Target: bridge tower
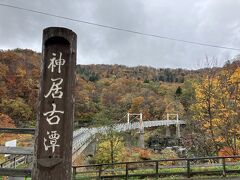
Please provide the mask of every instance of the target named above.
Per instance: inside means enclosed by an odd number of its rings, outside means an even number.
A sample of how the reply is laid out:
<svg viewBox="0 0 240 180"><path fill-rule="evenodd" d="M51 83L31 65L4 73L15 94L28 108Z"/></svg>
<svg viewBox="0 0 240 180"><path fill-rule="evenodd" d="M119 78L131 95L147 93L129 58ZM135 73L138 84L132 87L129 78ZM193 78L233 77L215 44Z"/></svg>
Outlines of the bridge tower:
<svg viewBox="0 0 240 180"><path fill-rule="evenodd" d="M143 114L141 113L129 113L128 111L127 116L127 122L129 125L130 121L130 116L138 117L140 125L139 128L139 147L143 148L145 147L144 142L144 131L143 118Z"/></svg>
<svg viewBox="0 0 240 180"><path fill-rule="evenodd" d="M176 116L176 137L179 138L181 137L180 128L179 119L179 115L177 114L169 114L168 112L167 116L167 120L171 120L168 118L171 116ZM166 126L166 137L170 137L171 135L170 131L169 126Z"/></svg>

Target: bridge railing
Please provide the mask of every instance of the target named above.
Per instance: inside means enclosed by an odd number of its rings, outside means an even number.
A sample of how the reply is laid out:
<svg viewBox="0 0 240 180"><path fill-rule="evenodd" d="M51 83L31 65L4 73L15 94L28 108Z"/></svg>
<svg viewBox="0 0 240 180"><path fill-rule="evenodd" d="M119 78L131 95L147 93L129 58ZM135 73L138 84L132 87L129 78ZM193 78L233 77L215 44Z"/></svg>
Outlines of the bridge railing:
<svg viewBox="0 0 240 180"><path fill-rule="evenodd" d="M131 123L122 123L114 124L110 126L105 126L90 128L81 128L74 131L73 136L74 139L73 144L73 154L77 153L75 152L82 153L78 151L80 151L84 150L85 144L89 144L89 141L91 141L95 135L96 134L98 133L103 134L108 132L111 130L118 132L126 131L136 129L140 129L140 123L138 122L133 122ZM183 120L152 120L150 121L143 121L143 127L147 127L166 126L180 124L185 124L185 121Z"/></svg>
<svg viewBox="0 0 240 180"><path fill-rule="evenodd" d="M188 158L168 159L156 160L152 160L132 162L125 162L106 164L99 164L80 166L73 166L73 173L74 179L83 178L97 178L101 179L110 178L123 178L127 179L130 177L156 177L179 176L183 176L189 178L193 176L202 175L210 175L225 176L228 174L239 174L240 172L239 165L240 167L240 156L229 156L227 157L208 157Z"/></svg>

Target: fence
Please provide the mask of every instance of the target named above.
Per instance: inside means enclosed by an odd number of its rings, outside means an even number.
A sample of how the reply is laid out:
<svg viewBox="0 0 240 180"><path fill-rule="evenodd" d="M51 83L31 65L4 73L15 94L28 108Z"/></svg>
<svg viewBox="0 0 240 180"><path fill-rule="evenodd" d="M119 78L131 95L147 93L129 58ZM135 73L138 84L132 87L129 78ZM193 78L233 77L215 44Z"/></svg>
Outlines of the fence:
<svg viewBox="0 0 240 180"><path fill-rule="evenodd" d="M81 166L73 166L73 175L74 179L95 178L104 179L111 178L123 178L127 179L130 177L137 177L141 178L148 177L156 177L179 176L184 176L188 178L197 175L211 175L224 176L224 177L228 174L233 174L240 173L240 156L229 156L227 157L209 157L187 158L171 159L157 160L153 160L133 162L125 162L109 164L100 164Z"/></svg>
<svg viewBox="0 0 240 180"><path fill-rule="evenodd" d="M19 165L26 164L30 163L32 160L32 158L27 155L23 156L22 155L18 155L16 156L15 156L0 164L0 167L3 168L15 168L19 166Z"/></svg>
<svg viewBox="0 0 240 180"><path fill-rule="evenodd" d="M32 161L33 148L31 147L10 147L0 146L0 154L9 154L13 155L13 157L4 162L0 164L0 176L12 176L27 177L31 176L31 169L16 169L16 167L22 164L28 163ZM36 129L28 128L23 128L25 129L19 128L0 128L0 133L28 134L34 134L35 130Z"/></svg>
<svg viewBox="0 0 240 180"><path fill-rule="evenodd" d="M73 179L100 178L98 179L117 178L123 178L127 179L130 177L154 177L179 176L184 176L189 178L196 175L212 175L225 176L228 174L233 174L240 173L240 156L229 156L227 157L209 157L187 158L172 159L152 160L132 162L125 162L109 164L100 164L81 166L73 166ZM0 146L0 154L11 154L18 155L1 164L0 165L0 176L14 176L27 177L31 176L31 169L15 169L18 163L30 162L29 157L31 158L33 153L33 148L29 147L6 147ZM0 133L32 134L34 134L34 129L20 129L0 128Z"/></svg>

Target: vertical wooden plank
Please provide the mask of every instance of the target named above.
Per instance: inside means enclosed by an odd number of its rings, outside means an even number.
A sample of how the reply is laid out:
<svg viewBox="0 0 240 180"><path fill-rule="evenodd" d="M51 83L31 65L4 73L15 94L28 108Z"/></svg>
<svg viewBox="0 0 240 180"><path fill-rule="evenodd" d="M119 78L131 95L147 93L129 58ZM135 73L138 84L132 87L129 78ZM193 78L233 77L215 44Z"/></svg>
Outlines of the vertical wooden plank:
<svg viewBox="0 0 240 180"><path fill-rule="evenodd" d="M126 162L126 172L125 176L126 180L127 180L129 175L128 168L129 163Z"/></svg>
<svg viewBox="0 0 240 180"><path fill-rule="evenodd" d="M73 178L71 179L75 180L76 178L76 167L73 167Z"/></svg>
<svg viewBox="0 0 240 180"><path fill-rule="evenodd" d="M156 163L156 176L158 179L159 175L159 162L158 161L154 162Z"/></svg>
<svg viewBox="0 0 240 180"><path fill-rule="evenodd" d="M224 156L222 159L223 173L223 177L226 177L226 164Z"/></svg>
<svg viewBox="0 0 240 180"><path fill-rule="evenodd" d="M102 167L102 165L100 165L99 168L98 179L101 179Z"/></svg>
<svg viewBox="0 0 240 180"><path fill-rule="evenodd" d="M13 166L16 170L16 155L13 160L14 160L14 162Z"/></svg>
<svg viewBox="0 0 240 180"><path fill-rule="evenodd" d="M45 28L43 32L43 45L42 58L41 75L40 86L39 101L37 119L37 125L35 137L34 156L34 160L32 176L33 180L71 180L72 152L72 144L74 104L74 100L73 93L75 82L76 52L76 39L77 37L75 33L69 29L56 27Z"/></svg>
<svg viewBox="0 0 240 180"><path fill-rule="evenodd" d="M189 158L188 160L187 158L187 177L190 178L191 176L190 162Z"/></svg>

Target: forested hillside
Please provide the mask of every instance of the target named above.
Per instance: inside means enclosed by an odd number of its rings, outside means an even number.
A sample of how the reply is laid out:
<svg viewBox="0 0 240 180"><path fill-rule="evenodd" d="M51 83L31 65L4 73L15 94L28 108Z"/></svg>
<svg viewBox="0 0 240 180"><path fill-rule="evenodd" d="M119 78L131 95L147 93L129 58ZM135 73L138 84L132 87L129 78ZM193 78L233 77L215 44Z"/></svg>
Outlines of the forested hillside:
<svg viewBox="0 0 240 180"><path fill-rule="evenodd" d="M81 77L85 79L93 82L103 78L128 78L126 79L132 78L146 82L152 81L173 82L183 83L184 81L185 76L191 73L191 71L180 69L158 69L150 67L143 66L133 67L129 67L121 65L80 65L82 66L78 66L77 71L81 76Z"/></svg>
<svg viewBox="0 0 240 180"><path fill-rule="evenodd" d="M166 113L178 113L181 119L187 119L188 121L185 129L183 143L194 156L216 155L221 152L228 155L239 154L240 142L240 121L239 123L240 115L240 61L236 58L233 62L227 61L223 68L207 68L199 70L167 69L159 69L141 66L137 67L128 67L120 65L77 65L75 96L76 101L75 106L75 127L82 126L93 126L127 121L124 116L127 112L138 113L143 113L143 120L161 119L166 118ZM0 51L0 117L8 117L15 127L26 127L35 126L36 121L37 101L39 86L39 79L41 54L28 50L15 49L17 50ZM0 119L2 123L6 121L4 119Z"/></svg>
<svg viewBox="0 0 240 180"><path fill-rule="evenodd" d="M178 109L170 109L175 106L179 108L183 115L182 106L179 100L175 103L174 99L176 99L175 93L178 87L182 86L186 77L196 72L179 69L158 69L141 66L132 68L120 65L77 65L77 79L75 95L76 99L75 118L79 125L86 126L91 125L94 123L100 124L121 119L124 114L129 111L134 112L142 112L145 119L163 118L167 111L178 111ZM1 112L10 116L14 121L17 126L29 126L35 124L37 104L36 105L39 86L39 79L41 54L28 50L17 49L0 52L0 66L1 70L0 79L0 104ZM178 102L180 106L176 105Z"/></svg>
<svg viewBox="0 0 240 180"><path fill-rule="evenodd" d="M207 69L197 70L171 69L155 68L142 66L134 67L129 67L121 65L77 65L77 78L75 94L76 99L75 114L75 119L79 126L87 126L108 123L119 120L123 121L122 118L127 112L142 112L144 119L161 119L165 117L166 113L179 113L181 118L189 116L189 108L195 99L192 83L200 80L207 71ZM0 66L1 70L0 79L0 112L8 115L12 118L17 126L29 126L35 124L38 92L41 54L30 50L14 49L16 50L0 51ZM217 67L215 71L219 71Z"/></svg>
<svg viewBox="0 0 240 180"><path fill-rule="evenodd" d="M4 51L0 52L0 105L0 112L8 115L12 118L16 125L17 126L27 126L35 124L36 114L36 102L38 94L38 86L40 66L40 59L41 55L30 50L23 50L17 49L13 51Z"/></svg>

